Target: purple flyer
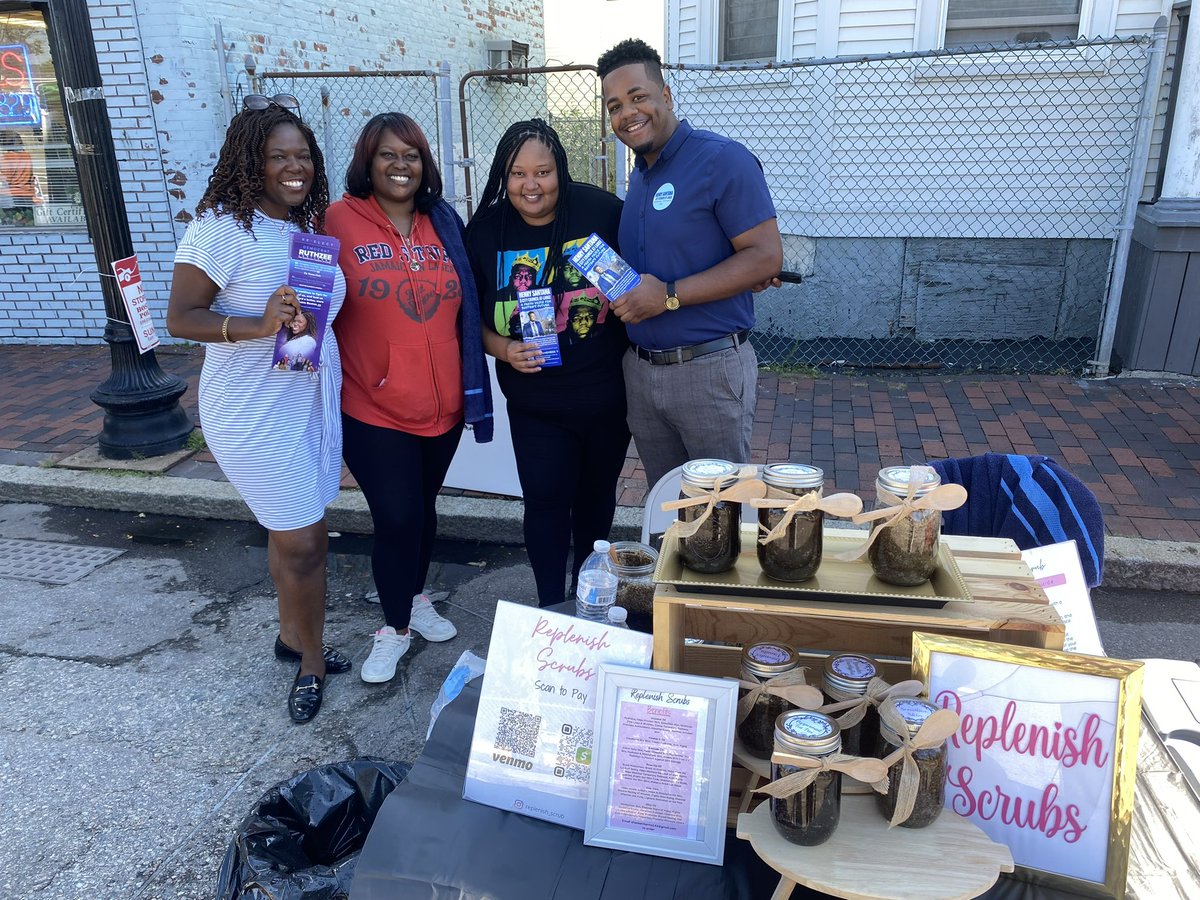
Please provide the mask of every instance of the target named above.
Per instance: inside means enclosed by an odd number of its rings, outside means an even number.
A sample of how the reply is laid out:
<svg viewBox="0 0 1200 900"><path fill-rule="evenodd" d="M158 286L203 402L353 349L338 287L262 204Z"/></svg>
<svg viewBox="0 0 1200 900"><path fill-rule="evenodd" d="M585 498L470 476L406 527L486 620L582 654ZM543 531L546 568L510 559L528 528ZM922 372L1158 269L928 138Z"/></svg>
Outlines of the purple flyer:
<svg viewBox="0 0 1200 900"><path fill-rule="evenodd" d="M679 838L695 838L699 805L697 770L702 749L697 743L702 739L701 716L695 711L654 702L658 698L651 696L644 702L621 700L618 710L618 727L613 768L613 784L607 822L611 827Z"/></svg>
<svg viewBox="0 0 1200 900"><path fill-rule="evenodd" d="M328 236L297 231L290 238L288 283L296 292L301 311L277 333L272 368L277 370L315 372L319 369L323 339L332 302L340 241Z"/></svg>

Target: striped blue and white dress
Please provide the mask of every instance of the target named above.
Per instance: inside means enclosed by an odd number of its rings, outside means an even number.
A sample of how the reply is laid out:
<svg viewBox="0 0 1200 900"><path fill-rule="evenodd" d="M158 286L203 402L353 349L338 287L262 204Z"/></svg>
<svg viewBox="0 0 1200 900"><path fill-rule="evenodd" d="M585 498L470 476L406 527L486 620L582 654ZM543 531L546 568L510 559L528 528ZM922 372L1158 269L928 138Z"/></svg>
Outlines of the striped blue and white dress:
<svg viewBox="0 0 1200 900"><path fill-rule="evenodd" d="M322 520L326 506L338 494L341 468L340 357L331 324L345 298L345 279L339 268L323 340L319 373L283 371L271 367L275 337L207 344L199 386L199 413L205 440L228 480L235 486L261 525L277 532L302 528ZM207 211L190 224L178 248L175 261L199 267L219 288L211 309L221 315L261 316L272 293L287 282L289 235L299 230L295 225L256 213L251 234L232 217Z"/></svg>

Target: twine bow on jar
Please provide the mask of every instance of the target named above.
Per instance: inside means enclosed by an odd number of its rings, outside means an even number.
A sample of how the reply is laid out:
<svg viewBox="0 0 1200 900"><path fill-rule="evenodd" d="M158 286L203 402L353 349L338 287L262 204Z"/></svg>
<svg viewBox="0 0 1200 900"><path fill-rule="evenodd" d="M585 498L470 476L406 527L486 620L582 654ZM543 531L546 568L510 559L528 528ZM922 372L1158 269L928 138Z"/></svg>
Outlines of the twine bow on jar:
<svg viewBox="0 0 1200 900"><path fill-rule="evenodd" d="M861 512L852 516L852 521L856 524L885 520L871 530L867 541L855 550L839 557L844 561L853 561L863 556L881 533L915 512L924 510L949 511L960 507L967 501L967 491L963 486L955 484L942 484L919 497L915 494L926 479L919 474L931 471L931 466L910 466L908 484L905 496L901 497L882 488L876 488L880 501L888 505L869 512Z"/></svg>
<svg viewBox="0 0 1200 900"><path fill-rule="evenodd" d="M804 770L789 774L755 789L754 793L761 793L777 799L789 797L809 787L822 772L838 771L872 787L876 792L883 793L888 789L888 768L884 760L858 757L837 753L820 757L806 756L777 751L771 756L772 763Z"/></svg>
<svg viewBox="0 0 1200 900"><path fill-rule="evenodd" d="M817 688L806 683L806 668L796 668L768 678L762 679L750 673L755 680L740 679L738 684L748 692L739 700L736 713L736 724L741 724L748 716L761 694L776 696L801 709L815 710L822 704L823 696Z"/></svg>
<svg viewBox="0 0 1200 900"><path fill-rule="evenodd" d="M754 477L757 469L750 465L738 471L738 481L724 490L717 484L710 490L696 489L685 482L681 486L681 492L687 496L679 499L662 503L660 507L664 512L699 506L705 507L697 517L689 522L684 522L678 519L672 523L667 530L665 537L673 534L682 539L694 536L712 514L717 504L722 501L741 503L765 496L766 484Z"/></svg>
<svg viewBox="0 0 1200 900"><path fill-rule="evenodd" d="M911 816L915 805L920 782L920 771L914 755L917 751L938 747L957 732L960 722L959 715L948 709L939 709L930 715L915 734L910 736L908 723L891 705L880 709L881 720L897 735L901 743L898 748L881 761L889 769L899 760L903 759L894 812L889 824L889 828L901 824Z"/></svg>
<svg viewBox="0 0 1200 900"><path fill-rule="evenodd" d="M875 677L868 682L866 691L863 695L846 700L823 705L818 711L829 715L842 712L835 720L843 731L853 727L861 722L868 708L872 706L878 708L886 699L902 697L918 697L923 690L923 683L917 680L906 680L890 686L883 678Z"/></svg>
<svg viewBox="0 0 1200 900"><path fill-rule="evenodd" d="M750 505L756 509L781 509L783 514L779 521L758 542L764 545L784 537L794 517L799 513L819 510L836 517L849 518L860 512L863 504L861 498L851 493L836 493L823 498L815 491L799 496L765 484L766 498L750 500Z"/></svg>

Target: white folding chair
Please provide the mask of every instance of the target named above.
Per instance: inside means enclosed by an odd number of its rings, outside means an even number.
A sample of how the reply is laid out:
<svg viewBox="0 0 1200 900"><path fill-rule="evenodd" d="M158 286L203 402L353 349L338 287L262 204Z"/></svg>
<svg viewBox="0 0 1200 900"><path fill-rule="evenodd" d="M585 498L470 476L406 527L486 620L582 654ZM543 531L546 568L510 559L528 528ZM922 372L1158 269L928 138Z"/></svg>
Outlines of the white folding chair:
<svg viewBox="0 0 1200 900"><path fill-rule="evenodd" d="M641 542L653 546L657 546L661 537L677 516L677 512L661 510L661 503L679 498L682 466L678 466L666 473L649 491L646 496L642 519ZM652 543L651 536L656 538Z"/></svg>
<svg viewBox="0 0 1200 900"><path fill-rule="evenodd" d="M643 511L641 538L642 543L657 547L661 541L661 537L677 516L677 512L661 510L661 503L678 499L680 491L682 465L669 471L651 488L647 494ZM742 517L744 523L757 522L757 512L748 504L743 504ZM742 469L750 464L742 463ZM761 472L761 466L754 467Z"/></svg>

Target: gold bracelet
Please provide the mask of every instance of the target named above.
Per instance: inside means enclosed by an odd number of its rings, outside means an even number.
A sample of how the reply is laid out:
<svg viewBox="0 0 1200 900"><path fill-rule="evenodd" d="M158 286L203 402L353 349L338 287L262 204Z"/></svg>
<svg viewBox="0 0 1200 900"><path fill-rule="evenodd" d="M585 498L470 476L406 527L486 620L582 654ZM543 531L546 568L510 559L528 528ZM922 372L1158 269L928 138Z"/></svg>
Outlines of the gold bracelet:
<svg viewBox="0 0 1200 900"><path fill-rule="evenodd" d="M231 315L227 315L223 321L221 329L221 334L225 343L234 343L236 342L229 337L228 329L229 323L232 317Z"/></svg>

